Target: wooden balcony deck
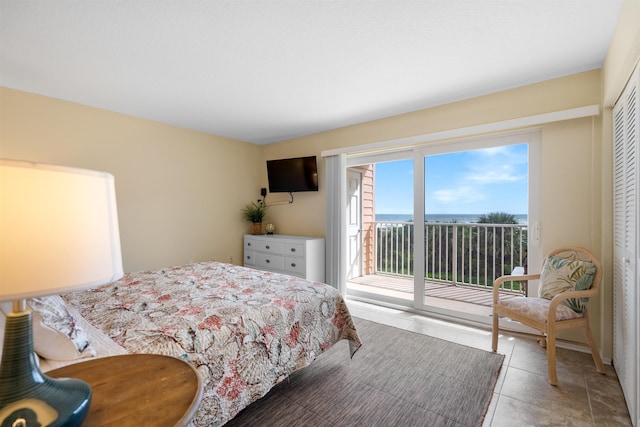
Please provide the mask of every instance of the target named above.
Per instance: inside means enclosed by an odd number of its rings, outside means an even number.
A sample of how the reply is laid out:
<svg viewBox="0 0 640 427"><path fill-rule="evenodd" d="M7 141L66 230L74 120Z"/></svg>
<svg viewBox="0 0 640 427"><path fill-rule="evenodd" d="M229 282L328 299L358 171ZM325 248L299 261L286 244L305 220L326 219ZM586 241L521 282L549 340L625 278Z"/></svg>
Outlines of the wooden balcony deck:
<svg viewBox="0 0 640 427"><path fill-rule="evenodd" d="M425 281L425 300L428 305L483 315L491 315L492 309L492 295L491 290L480 289L464 286ZM382 274L373 274L347 280L347 291L352 290L391 297L411 301L413 300L413 277ZM511 293L503 293L501 298L517 298L522 297Z"/></svg>

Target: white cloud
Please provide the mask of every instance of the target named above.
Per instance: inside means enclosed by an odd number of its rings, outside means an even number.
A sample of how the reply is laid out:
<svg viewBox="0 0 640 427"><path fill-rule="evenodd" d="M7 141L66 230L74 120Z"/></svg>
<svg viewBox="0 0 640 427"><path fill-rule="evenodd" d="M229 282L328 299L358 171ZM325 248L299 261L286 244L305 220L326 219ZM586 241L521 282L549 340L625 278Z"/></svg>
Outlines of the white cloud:
<svg viewBox="0 0 640 427"><path fill-rule="evenodd" d="M510 182L517 182L526 179L526 173L522 174L517 174L512 165L503 165L496 168L489 167L485 170L476 170L466 176L465 179L481 184L486 184Z"/></svg>
<svg viewBox="0 0 640 427"><path fill-rule="evenodd" d="M527 161L526 157L518 154L509 146L503 146L479 150L473 153L476 158L467 164L469 172L465 174L463 179L471 181L482 185L498 183L516 182L526 180L527 178Z"/></svg>
<svg viewBox="0 0 640 427"><path fill-rule="evenodd" d="M499 146L495 147L492 147L479 150L475 151L480 155L492 156L501 155L511 155L512 151L510 146Z"/></svg>
<svg viewBox="0 0 640 427"><path fill-rule="evenodd" d="M437 201L444 204L459 203L464 203L464 204L477 202L486 198L484 194L475 187L467 186L452 188L446 188L435 191L434 195Z"/></svg>

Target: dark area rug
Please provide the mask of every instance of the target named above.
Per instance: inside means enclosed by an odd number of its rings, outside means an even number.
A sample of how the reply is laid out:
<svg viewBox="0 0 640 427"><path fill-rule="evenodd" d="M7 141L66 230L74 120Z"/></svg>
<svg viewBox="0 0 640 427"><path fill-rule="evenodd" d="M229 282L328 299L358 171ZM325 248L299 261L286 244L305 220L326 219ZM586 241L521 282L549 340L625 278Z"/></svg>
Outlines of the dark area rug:
<svg viewBox="0 0 640 427"><path fill-rule="evenodd" d="M294 373L286 380L275 387L264 397L246 408L224 426L481 426L489 405L504 356L372 322L354 318L363 345L350 361L347 342L342 341L320 356L309 366Z"/></svg>

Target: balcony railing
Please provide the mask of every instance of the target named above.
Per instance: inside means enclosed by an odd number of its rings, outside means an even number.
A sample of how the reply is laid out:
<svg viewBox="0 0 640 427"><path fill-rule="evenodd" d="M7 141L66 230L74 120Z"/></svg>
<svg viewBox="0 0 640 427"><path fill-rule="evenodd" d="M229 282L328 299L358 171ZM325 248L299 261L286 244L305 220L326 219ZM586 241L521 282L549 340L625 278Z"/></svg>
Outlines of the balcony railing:
<svg viewBox="0 0 640 427"><path fill-rule="evenodd" d="M425 280L487 289L491 289L494 281L499 276L511 273L514 267L527 267L527 224L439 223L430 223L424 222L425 253ZM375 272L407 276L414 276L414 261L413 245L415 233L413 222L375 222ZM504 290L520 293L526 293L525 285L518 282L506 282Z"/></svg>

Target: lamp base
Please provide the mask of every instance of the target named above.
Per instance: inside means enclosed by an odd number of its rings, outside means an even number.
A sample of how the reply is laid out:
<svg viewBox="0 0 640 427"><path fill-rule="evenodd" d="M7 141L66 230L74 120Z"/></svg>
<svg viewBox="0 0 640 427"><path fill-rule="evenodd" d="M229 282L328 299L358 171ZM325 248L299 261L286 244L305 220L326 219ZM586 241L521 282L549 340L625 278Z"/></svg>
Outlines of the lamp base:
<svg viewBox="0 0 640 427"><path fill-rule="evenodd" d="M13 312L7 315L2 360L0 364L0 425L35 427L46 426L74 427L82 424L89 410L92 393L89 385L81 380L73 379L53 379L46 376L39 369L33 349L32 324L32 313L28 310L20 312Z"/></svg>

